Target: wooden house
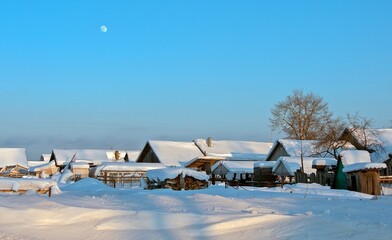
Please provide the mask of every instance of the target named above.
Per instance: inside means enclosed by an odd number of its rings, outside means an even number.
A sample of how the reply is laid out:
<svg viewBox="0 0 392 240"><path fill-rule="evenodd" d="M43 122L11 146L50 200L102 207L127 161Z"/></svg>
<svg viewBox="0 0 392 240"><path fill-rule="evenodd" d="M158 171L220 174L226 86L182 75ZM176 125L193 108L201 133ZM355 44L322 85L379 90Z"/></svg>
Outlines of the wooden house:
<svg viewBox="0 0 392 240"><path fill-rule="evenodd" d="M14 177L18 178L28 174L28 163L26 153L24 148L0 148L0 176L13 177Z"/></svg>
<svg viewBox="0 0 392 240"><path fill-rule="evenodd" d="M356 150L365 150L369 152L371 158L371 162L378 163L386 163L387 167L380 172L384 175L392 175L392 129L358 129L346 128L341 135L340 139L348 142L355 146Z"/></svg>
<svg viewBox="0 0 392 240"><path fill-rule="evenodd" d="M212 138L205 139L198 139L194 140L195 144L205 156L193 159L184 166L195 169L205 171L209 174L211 173L211 167L218 162L223 160L236 161L261 161L265 160L267 154L272 147L272 143L265 142L245 141L219 140L212 140Z"/></svg>
<svg viewBox="0 0 392 240"><path fill-rule="evenodd" d="M204 156L197 146L192 142L183 142L165 141L149 140L146 144L139 156L136 162L141 163L160 163L168 167L173 166L184 166L188 162L196 158Z"/></svg>
<svg viewBox="0 0 392 240"><path fill-rule="evenodd" d="M369 194L376 195L380 195L381 191L380 186L380 170L386 168L386 164L382 163L372 163L370 155L366 150L346 150L348 151L343 151L339 154L338 163L338 167L337 171L335 188L344 188L347 186L348 190L356 191ZM345 183L344 180L343 175L345 175Z"/></svg>

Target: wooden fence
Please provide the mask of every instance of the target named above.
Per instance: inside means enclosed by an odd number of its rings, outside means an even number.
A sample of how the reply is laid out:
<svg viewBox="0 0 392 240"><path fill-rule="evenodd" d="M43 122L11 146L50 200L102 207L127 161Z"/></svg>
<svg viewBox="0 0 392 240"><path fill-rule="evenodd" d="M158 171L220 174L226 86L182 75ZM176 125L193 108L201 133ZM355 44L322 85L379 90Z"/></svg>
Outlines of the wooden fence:
<svg viewBox="0 0 392 240"><path fill-rule="evenodd" d="M98 176L97 175L97 179L109 186L112 187L117 188L121 188L132 187L141 186L140 179L145 179L145 175L146 171L137 170L133 171L120 171L102 170Z"/></svg>

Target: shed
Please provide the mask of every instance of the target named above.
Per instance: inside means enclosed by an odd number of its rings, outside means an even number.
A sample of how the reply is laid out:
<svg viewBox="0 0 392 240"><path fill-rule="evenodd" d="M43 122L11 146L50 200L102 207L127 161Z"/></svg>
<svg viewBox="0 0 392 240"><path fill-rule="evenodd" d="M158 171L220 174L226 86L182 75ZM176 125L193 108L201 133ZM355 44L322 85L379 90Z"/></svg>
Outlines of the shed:
<svg viewBox="0 0 392 240"><path fill-rule="evenodd" d="M333 158L317 158L312 161L312 168L316 170L316 174L312 180L310 181L315 182L321 185L326 185L331 186L333 185L333 181L335 177L335 173L337 165L337 160Z"/></svg>
<svg viewBox="0 0 392 240"><path fill-rule="evenodd" d="M125 162L109 162L98 166L92 169L90 176L96 178L101 181L110 186L117 187L124 187L136 185L140 186L140 180L146 177L145 173L149 170L165 168L164 164L156 163L147 163Z"/></svg>
<svg viewBox="0 0 392 240"><path fill-rule="evenodd" d="M245 181L251 181L253 178L253 167L256 162L257 161L220 161L216 163L215 163L213 167L211 169L212 174L218 176L219 176L229 181L233 181L237 180L243 182L241 183L245 183Z"/></svg>
<svg viewBox="0 0 392 240"><path fill-rule="evenodd" d="M346 182L339 183L334 187L345 187L346 184L348 190L356 191L369 194L376 195L380 195L381 191L380 186L380 170L386 168L386 164L382 163L372 163L371 158L369 152L362 150L347 150L342 152L339 156L338 163L338 171L337 176L340 176L339 181L342 181L343 175L344 175Z"/></svg>
<svg viewBox="0 0 392 240"><path fill-rule="evenodd" d="M74 179L86 178L90 176L89 175L90 167L88 163L84 162L73 162L69 165L71 166L71 170L74 175Z"/></svg>
<svg viewBox="0 0 392 240"><path fill-rule="evenodd" d="M272 170L275 175L282 176L286 176L293 177L297 171L301 169L302 162L301 157L280 157L276 162ZM315 169L312 169L312 163L314 159L314 158L307 157L303 157L304 174L305 173L309 174L311 173L315 173Z"/></svg>
<svg viewBox="0 0 392 240"><path fill-rule="evenodd" d="M254 181L257 186L273 186L276 180L276 176L273 174L272 170L276 163L276 161L260 161L262 162L258 162L254 163L254 171L253 169L254 175Z"/></svg>
<svg viewBox="0 0 392 240"><path fill-rule="evenodd" d="M59 172L59 167L57 167L54 161L49 161L51 162L43 163L43 164L30 167L28 171L31 173L32 173L38 177L40 177L43 175L51 176L57 172Z"/></svg>

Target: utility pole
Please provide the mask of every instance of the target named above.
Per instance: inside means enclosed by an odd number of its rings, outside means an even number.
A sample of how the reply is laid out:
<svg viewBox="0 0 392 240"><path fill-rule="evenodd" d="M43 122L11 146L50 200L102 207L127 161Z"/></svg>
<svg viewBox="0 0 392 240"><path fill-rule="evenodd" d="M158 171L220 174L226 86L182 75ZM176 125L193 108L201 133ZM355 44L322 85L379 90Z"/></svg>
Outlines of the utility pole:
<svg viewBox="0 0 392 240"><path fill-rule="evenodd" d="M303 174L304 170L303 155L303 148L302 144L303 140L301 138L300 140L301 153L300 158L301 156L301 171Z"/></svg>

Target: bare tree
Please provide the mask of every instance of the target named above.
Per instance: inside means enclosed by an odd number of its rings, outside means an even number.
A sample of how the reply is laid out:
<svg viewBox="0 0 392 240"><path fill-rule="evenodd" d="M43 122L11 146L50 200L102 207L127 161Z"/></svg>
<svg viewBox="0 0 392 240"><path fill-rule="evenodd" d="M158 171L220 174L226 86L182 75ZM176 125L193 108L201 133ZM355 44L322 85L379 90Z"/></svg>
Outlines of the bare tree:
<svg viewBox="0 0 392 240"><path fill-rule="evenodd" d="M294 90L292 95L287 97L282 101L275 105L271 112L272 116L270 119L271 126L273 130L281 130L286 133L288 138L300 140L313 140L326 133L329 125L333 122L332 115L328 108L328 104L324 102L322 98L312 93L305 95L302 90Z"/></svg>
<svg viewBox="0 0 392 240"><path fill-rule="evenodd" d="M354 115L347 114L347 120L343 121L341 118L337 118L328 125L326 134L320 137L317 142L316 147L320 152L326 152L332 155L337 158L340 150L350 147L348 143L354 144L357 148L371 152L377 151L381 151L381 145L383 144L378 141L379 132L371 128L373 120L369 118L360 116L359 117L358 113Z"/></svg>
<svg viewBox="0 0 392 240"><path fill-rule="evenodd" d="M316 143L315 148L317 149L318 153L326 153L333 156L337 159L339 154L339 150L343 148L347 145L348 140L341 140L340 138L343 132L347 125L341 118L335 118L326 126L327 130L325 134L323 135L319 136L318 140Z"/></svg>

